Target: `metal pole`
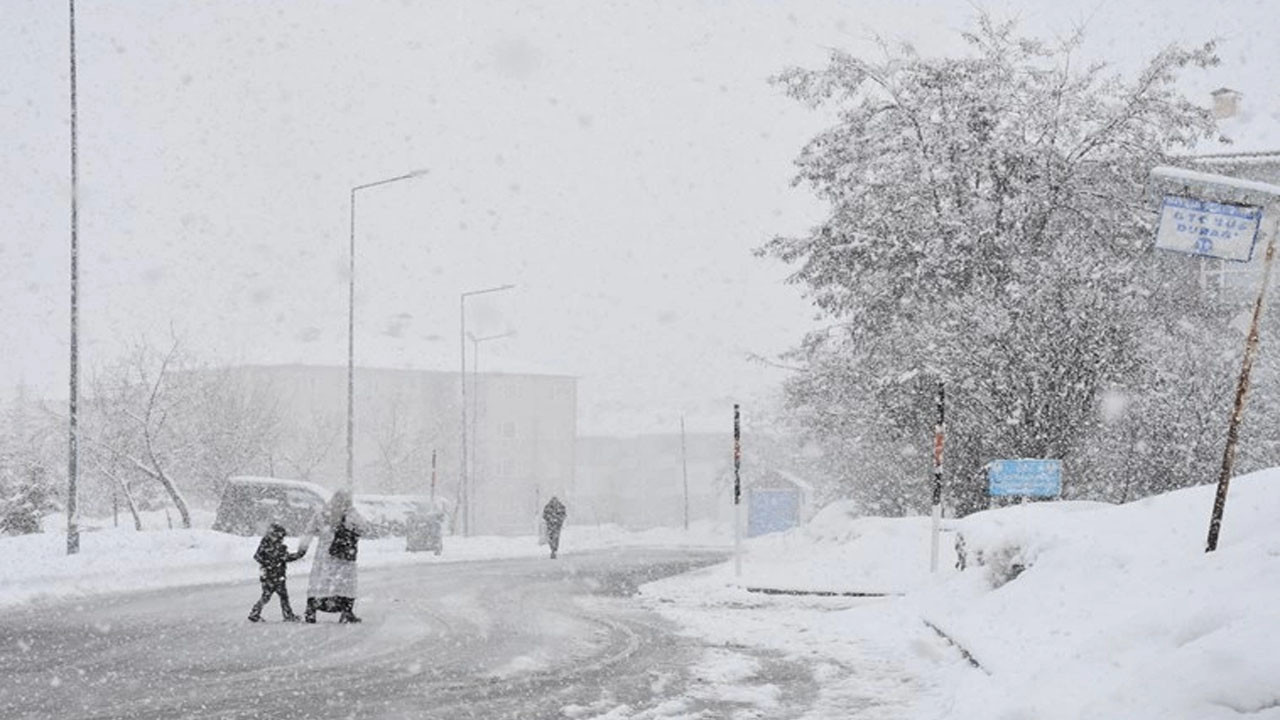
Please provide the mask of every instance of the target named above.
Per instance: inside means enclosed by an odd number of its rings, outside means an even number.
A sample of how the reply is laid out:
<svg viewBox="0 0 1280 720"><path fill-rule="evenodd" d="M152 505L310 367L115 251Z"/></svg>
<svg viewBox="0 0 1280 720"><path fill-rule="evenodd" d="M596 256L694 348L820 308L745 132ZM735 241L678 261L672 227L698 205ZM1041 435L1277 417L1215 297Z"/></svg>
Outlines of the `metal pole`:
<svg viewBox="0 0 1280 720"><path fill-rule="evenodd" d="M681 449L683 484L683 495L684 503L683 511L684 530L689 530L689 497L687 463L687 450L685 420L683 413L681 416Z"/></svg>
<svg viewBox="0 0 1280 720"><path fill-rule="evenodd" d="M354 491L354 376L354 296L356 188L352 188L350 195L349 276L348 339L347 406L347 422L345 487L350 492Z"/></svg>
<svg viewBox="0 0 1280 720"><path fill-rule="evenodd" d="M466 342L465 325L465 301L468 293L462 293L460 297L460 338L461 360L460 365L461 409L461 445L459 483L463 530L464 536L470 536L470 524L468 520L470 505L468 498L467 469L467 400L465 371L466 367L466 361L465 346Z"/></svg>
<svg viewBox="0 0 1280 720"><path fill-rule="evenodd" d="M434 502L436 494L437 474L437 452L433 448L431 462L431 476L430 495L432 502L433 511L435 506Z"/></svg>
<svg viewBox="0 0 1280 720"><path fill-rule="evenodd" d="M733 453L734 469L734 520L735 554L735 577L741 577L742 533L741 512L740 508L741 486L740 476L741 456L740 415L739 405L734 403L734 449Z"/></svg>
<svg viewBox="0 0 1280 720"><path fill-rule="evenodd" d="M1235 456L1239 427L1242 420L1251 371L1259 343L1259 323L1263 311L1265 294L1268 287L1274 253L1277 230L1276 212L1280 212L1280 204L1270 202L1264 212L1264 217L1271 218L1268 234L1268 243L1265 251L1263 277L1255 302L1232 412L1230 417L1227 438L1210 524L1205 552L1216 551Z"/></svg>
<svg viewBox="0 0 1280 720"><path fill-rule="evenodd" d="M470 296L503 291L515 288L510 284L460 293L460 381L461 403L461 421L460 484L459 488L460 508L464 529L464 535L468 536L473 532L470 519L471 507L474 500L469 480L468 466L467 435L466 352L465 305L466 299Z"/></svg>
<svg viewBox="0 0 1280 720"><path fill-rule="evenodd" d="M942 492L942 467L945 432L945 392L943 383L939 381L937 399L937 422L935 426L934 451L934 478L932 498L932 517L931 540L930 573L936 573L938 567Z"/></svg>
<svg viewBox="0 0 1280 720"><path fill-rule="evenodd" d="M472 392L471 435L469 465L469 483L471 502L468 507L472 516L469 520L469 525L474 524L474 518L476 482L478 473L476 461L479 442L478 426L479 408L479 384L478 365L479 341L472 337L473 348L472 363Z"/></svg>
<svg viewBox="0 0 1280 720"><path fill-rule="evenodd" d="M71 146L70 150L71 168L70 291L69 412L68 480L67 515L67 555L76 554L79 550L78 503L78 336L79 309L78 304L78 206L77 81L75 22L75 0L69 0L70 42L70 112Z"/></svg>
<svg viewBox="0 0 1280 720"><path fill-rule="evenodd" d="M350 190L349 270L348 344L347 383L347 423L345 488L354 493L354 309L355 263L356 196L358 191L418 177L426 174L426 170L416 170L406 174L356 186Z"/></svg>
<svg viewBox="0 0 1280 720"><path fill-rule="evenodd" d="M478 475L477 466L477 459L480 436L478 430L480 407L479 378L479 346L484 342L509 337L513 332L506 332L501 334L479 337L468 335L472 342L473 347L472 366L472 392L471 435L469 464L469 496L471 500L468 504L468 510L473 516L476 505L475 498L476 481ZM468 522L473 524L474 516Z"/></svg>

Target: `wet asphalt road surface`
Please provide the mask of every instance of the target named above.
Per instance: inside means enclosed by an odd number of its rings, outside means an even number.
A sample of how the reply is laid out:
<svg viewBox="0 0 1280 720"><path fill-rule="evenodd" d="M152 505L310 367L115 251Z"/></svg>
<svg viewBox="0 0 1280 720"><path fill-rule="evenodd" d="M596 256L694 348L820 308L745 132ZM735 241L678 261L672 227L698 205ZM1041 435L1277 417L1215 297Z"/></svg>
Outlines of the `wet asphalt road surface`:
<svg viewBox="0 0 1280 720"><path fill-rule="evenodd" d="M337 625L336 615L321 614L318 625L283 623L275 599L264 612L267 623L251 624L244 618L258 592L257 581L110 596L88 602L31 606L8 612L0 622L0 718L555 718L623 705L639 712L681 695L701 647L631 599L639 584L723 560L720 554L690 551L621 549L561 556L560 560L533 559L427 564L363 571L357 612L366 621L358 625ZM305 605L305 577L289 580L296 612ZM716 709L705 702L682 710L720 716ZM794 677L796 690L803 695L807 678Z"/></svg>

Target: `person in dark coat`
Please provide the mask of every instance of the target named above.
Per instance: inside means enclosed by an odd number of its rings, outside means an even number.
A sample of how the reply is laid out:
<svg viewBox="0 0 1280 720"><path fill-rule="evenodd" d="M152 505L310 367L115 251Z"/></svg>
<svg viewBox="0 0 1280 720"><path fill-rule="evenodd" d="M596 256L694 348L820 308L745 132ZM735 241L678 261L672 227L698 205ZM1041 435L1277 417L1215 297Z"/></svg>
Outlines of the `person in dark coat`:
<svg viewBox="0 0 1280 720"><path fill-rule="evenodd" d="M552 496L544 508L542 514L546 527L548 543L550 547L550 558L554 560L557 556L560 535L567 513L565 506L557 497Z"/></svg>
<svg viewBox="0 0 1280 720"><path fill-rule="evenodd" d="M296 553L290 553L284 541L286 530L283 526L273 523L266 532L254 556L260 567L260 579L262 594L259 600L254 604L248 617L251 622L260 622L262 609L274 594L279 596L283 619L288 622L296 622L300 619L294 613L290 605L286 581L286 564L302 557L305 553L305 547Z"/></svg>
<svg viewBox="0 0 1280 720"><path fill-rule="evenodd" d="M310 520L300 540L300 548L306 550L314 537L318 543L309 578L308 597L304 618L306 623L315 623L317 611L340 613L339 623L358 623L362 620L354 614L354 604L358 594L357 558L359 537L367 531L367 522L354 506L351 493L340 489Z"/></svg>

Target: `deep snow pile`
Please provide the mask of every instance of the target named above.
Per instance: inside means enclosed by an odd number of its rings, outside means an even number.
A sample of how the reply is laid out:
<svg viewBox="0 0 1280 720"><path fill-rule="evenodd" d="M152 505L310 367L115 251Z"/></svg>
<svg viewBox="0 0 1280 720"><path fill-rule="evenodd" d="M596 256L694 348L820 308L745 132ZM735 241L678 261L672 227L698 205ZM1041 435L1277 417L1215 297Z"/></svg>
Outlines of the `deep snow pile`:
<svg viewBox="0 0 1280 720"><path fill-rule="evenodd" d="M805 525L790 532L762 536L748 541L749 555L736 584L746 587L772 587L793 590L829 590L843 592L899 594L929 581L930 534L931 520L926 517L894 518L860 517L853 502L840 501L823 508ZM955 565L954 535L947 531L941 535L939 565L945 573Z"/></svg>
<svg viewBox="0 0 1280 720"><path fill-rule="evenodd" d="M928 575L928 518L855 518L848 504L828 508L805 528L748 542L740 579L730 564L644 586L654 608L706 639L834 663L846 670L824 684L820 699L838 709L839 694L883 708L882 716L1046 720L1088 718L1280 718L1280 468L1234 479L1218 551L1207 555L1203 549L1215 487L1204 485L1119 506L1072 502L1036 503L985 512L947 523L940 573ZM786 598L746 592L750 586L844 590L901 590L906 595L873 600ZM955 532L963 536L968 567L962 572L953 568ZM973 667L926 624L932 624L968 651L981 667ZM867 669L879 670L878 685L858 682ZM882 679L895 673L908 692Z"/></svg>
<svg viewBox="0 0 1280 720"><path fill-rule="evenodd" d="M1114 507L1042 503L977 514L957 523L972 552L982 550L987 565L958 575L909 599L917 609L967 648L990 675L974 672L956 677L956 716L1011 718L1197 718L1280 717L1280 468L1236 478L1232 483L1218 550L1206 555L1204 546L1214 487L1200 486ZM1008 580L1013 563L1026 568L1016 579Z"/></svg>

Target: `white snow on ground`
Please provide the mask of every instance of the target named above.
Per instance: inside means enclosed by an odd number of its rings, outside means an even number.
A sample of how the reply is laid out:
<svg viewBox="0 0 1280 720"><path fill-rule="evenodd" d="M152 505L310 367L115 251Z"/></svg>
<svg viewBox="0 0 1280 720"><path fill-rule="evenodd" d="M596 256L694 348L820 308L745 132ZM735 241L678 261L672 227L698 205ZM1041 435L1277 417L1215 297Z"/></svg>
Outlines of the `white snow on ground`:
<svg viewBox="0 0 1280 720"><path fill-rule="evenodd" d="M852 502L836 502L824 508L806 525L791 532L768 535L748 540L751 562L744 563L742 577L736 584L746 587L766 586L802 590L826 590L896 594L915 588L929 581L930 517L897 518L859 517ZM955 564L954 535L945 532L942 536L940 565L949 568Z"/></svg>
<svg viewBox="0 0 1280 720"><path fill-rule="evenodd" d="M803 529L747 541L742 577L735 577L732 562L644 585L641 599L710 648L690 672L692 681L679 698L654 688L660 704L634 710L605 698L590 707L565 708L571 717L648 718L705 717L700 702L735 706L740 717L790 716L779 680L761 666L773 657L806 666L818 690L804 718L994 718L998 720L1243 718L1280 720L1280 468L1234 479L1217 553L1202 552L1215 488L1206 485L1116 506L1091 503L1036 503L980 513L948 524L940 573L929 574L928 518L857 518L847 503L828 507ZM258 541L201 530L146 531L100 529L83 533L81 554L68 557L60 532L0 540L0 607L36 600L197 583L252 580L257 572L250 558ZM362 567L543 555L533 536L520 538L448 538L444 556L404 552L402 538L362 542ZM618 528L567 527L566 550L642 545L726 547L727 535L704 527L691 534L669 530L629 533ZM746 590L754 586L887 593L873 598L764 595ZM969 568L954 569L956 533L964 536ZM981 667L975 667L925 622L953 638ZM304 559L291 568L302 575L310 564Z"/></svg>
<svg viewBox="0 0 1280 720"><path fill-rule="evenodd" d="M257 579L257 567L252 557L261 538L235 536L209 530L213 514L193 513L193 529L168 529L164 519L144 518L144 526L167 529L135 531L131 526L112 527L110 521L90 520L84 523L79 554L66 555L65 520L58 516L46 517L44 534L0 538L0 608L39 600L87 597L100 594ZM404 538L364 539L360 544L360 566L365 568L525 557L544 557L548 550L531 535L522 537L445 537L445 551L440 557L428 552L406 552ZM569 526L565 527L561 548L565 553L619 547L723 547L732 541L725 529L697 523L687 532L664 528L634 533L615 526ZM289 565L289 576L304 584L310 565L310 555ZM287 538L289 548L296 548L297 538Z"/></svg>
<svg viewBox="0 0 1280 720"><path fill-rule="evenodd" d="M855 599L771 596L748 592L733 583L732 564L648 584L641 589L653 608L708 643L734 649L752 649L777 653L788 659L803 662L812 667L819 690L805 719L938 717L939 692L922 678L916 667L920 646L941 657L945 666L953 659L920 621L903 612L904 604L888 599ZM753 551L744 570L759 560ZM766 573L757 571L757 580Z"/></svg>
<svg viewBox="0 0 1280 720"><path fill-rule="evenodd" d="M652 607L709 642L768 650L811 661L821 688L811 718L995 718L1003 720L1054 720L1060 718L1280 718L1280 468L1233 480L1218 552L1203 553L1214 488L1206 485L1117 506L1089 503L1037 503L980 513L948 524L965 537L970 565L963 573L953 569L953 550L937 577L928 574L928 518L853 518L847 505L828 507L809 527L749 542L741 579L734 576L732 563L646 585L642 590ZM744 590L754 585L813 589L899 591L904 595L873 599L767 596ZM976 669L924 622L928 621L955 640L982 666ZM1015 564L1026 569L1010 581Z"/></svg>

